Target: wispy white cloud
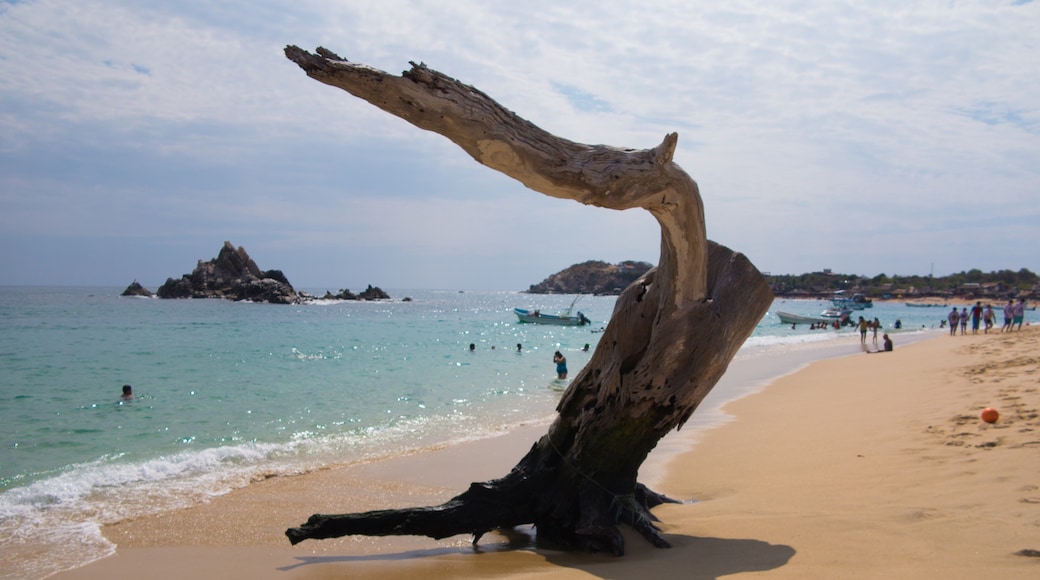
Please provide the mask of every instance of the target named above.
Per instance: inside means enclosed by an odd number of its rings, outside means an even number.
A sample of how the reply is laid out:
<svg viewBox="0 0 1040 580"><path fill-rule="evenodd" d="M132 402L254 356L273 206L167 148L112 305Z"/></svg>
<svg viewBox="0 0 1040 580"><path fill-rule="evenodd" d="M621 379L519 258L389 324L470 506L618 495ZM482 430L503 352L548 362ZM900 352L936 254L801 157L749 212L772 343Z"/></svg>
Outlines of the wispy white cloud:
<svg viewBox="0 0 1040 580"><path fill-rule="evenodd" d="M748 254L764 271L797 272L829 267L868 274L921 272L925 263L947 264L946 270L1038 267L1035 256L1040 218L1032 203L1040 165L1040 60L1036 59L1040 6L1029 2L841 3L809 0L712 2L667 0L502 3L389 0L140 3L128 0L27 0L0 6L0 243L25 245L42 239L86 240L186 236L217 248L233 232L250 251L269 237L287 263L267 264L324 284L332 247L347 246L343 256L372 271L362 282L390 276L407 284L408 269L429 260L450 262L453 255L471 267L420 268L412 286L490 285L519 289L560 267L586 259L656 259L658 231L648 216L599 211L542 197L473 162L453 145L308 78L280 54L284 45L325 46L346 57L395 73L417 60L476 87L545 129L577 141L652 148L669 131L681 134L676 159L702 185L710 236ZM18 268L3 268L0 283L65 281L62 268L23 260ZM166 264L195 261L171 244L147 247ZM109 270L86 282L124 283Z"/></svg>

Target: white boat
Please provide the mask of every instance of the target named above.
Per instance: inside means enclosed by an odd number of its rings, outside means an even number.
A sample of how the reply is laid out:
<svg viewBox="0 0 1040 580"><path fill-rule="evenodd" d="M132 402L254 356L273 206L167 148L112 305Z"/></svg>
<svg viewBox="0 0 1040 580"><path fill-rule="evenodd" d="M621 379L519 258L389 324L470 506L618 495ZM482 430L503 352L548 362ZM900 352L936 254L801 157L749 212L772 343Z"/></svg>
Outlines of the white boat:
<svg viewBox="0 0 1040 580"><path fill-rule="evenodd" d="M514 308L514 312L517 316L520 322L551 325L578 326L591 323L592 322L579 311L576 316L543 314L538 310L531 310Z"/></svg>
<svg viewBox="0 0 1040 580"><path fill-rule="evenodd" d="M834 320L830 320L822 316L817 317L801 315L778 311L776 313L783 324L829 324Z"/></svg>
<svg viewBox="0 0 1040 580"><path fill-rule="evenodd" d="M583 313L579 311L572 317L571 312L575 304L582 296L578 295L566 310L558 315L545 314L536 309L532 310L518 308L514 308L514 313L518 316L519 322L550 325L573 326L579 326L590 324L591 320L586 317Z"/></svg>
<svg viewBox="0 0 1040 580"><path fill-rule="evenodd" d="M867 303L857 302L852 299L842 297L840 298L834 298L831 300L834 309L849 310L862 310L867 307Z"/></svg>

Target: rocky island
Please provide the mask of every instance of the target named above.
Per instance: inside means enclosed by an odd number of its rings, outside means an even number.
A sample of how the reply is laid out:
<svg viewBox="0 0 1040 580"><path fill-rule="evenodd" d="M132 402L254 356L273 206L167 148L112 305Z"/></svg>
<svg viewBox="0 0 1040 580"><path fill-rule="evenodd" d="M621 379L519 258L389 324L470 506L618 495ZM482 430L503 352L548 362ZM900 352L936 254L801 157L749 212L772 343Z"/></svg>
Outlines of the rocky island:
<svg viewBox="0 0 1040 580"><path fill-rule="evenodd" d="M647 262L625 261L618 264L610 264L606 262L590 260L586 262L573 265L547 278L538 284L531 285L526 292L534 294L583 294L616 295L649 270L653 266Z"/></svg>
<svg viewBox="0 0 1040 580"><path fill-rule="evenodd" d="M322 298L324 300L362 300L366 301L375 300L386 300L390 298L388 294L379 288L368 285L367 289L359 294L353 294L350 290L342 289L336 295L327 290L326 293Z"/></svg>
<svg viewBox="0 0 1040 580"><path fill-rule="evenodd" d="M170 278L157 290L156 295L160 298L218 298L282 304L300 303L300 297L281 271L277 270L262 271L242 247L235 248L229 241L225 241L217 257L208 261L199 261L194 271L178 279Z"/></svg>
<svg viewBox="0 0 1040 580"><path fill-rule="evenodd" d="M216 258L208 261L199 260L193 272L178 279L170 278L154 293L158 298L212 298L280 304L296 304L316 299L304 292L297 292L280 270L261 270L242 246L237 248L226 240ZM365 291L356 295L348 290L342 290L337 294L327 293L321 299L362 300L390 299L389 295L377 287L369 286ZM151 292L135 281L121 294L125 296L151 296Z"/></svg>
<svg viewBox="0 0 1040 580"><path fill-rule="evenodd" d="M121 296L136 296L152 298L153 297L153 293L143 286L135 279L122 293Z"/></svg>

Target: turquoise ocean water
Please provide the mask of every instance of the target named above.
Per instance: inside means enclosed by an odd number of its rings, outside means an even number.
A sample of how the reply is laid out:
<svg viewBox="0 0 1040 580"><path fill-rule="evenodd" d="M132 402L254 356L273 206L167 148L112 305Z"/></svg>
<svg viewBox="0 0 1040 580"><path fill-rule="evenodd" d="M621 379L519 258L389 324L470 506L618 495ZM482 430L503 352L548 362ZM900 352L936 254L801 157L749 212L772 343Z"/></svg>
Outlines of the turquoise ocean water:
<svg viewBox="0 0 1040 580"><path fill-rule="evenodd" d="M582 297L576 307L593 321L592 327L572 328L519 324L512 312L514 306L556 312L567 307L575 297L529 295L517 292L390 290L391 302L323 302L286 306L207 300L165 300L119 297L120 288L0 288L0 576L39 578L107 555L115 548L100 535L101 525L202 502L268 474L288 474L487 436L524 422L551 417L560 394L554 387L553 351L565 353L572 379L592 355L581 350L587 342L593 349L614 307L615 297ZM731 366L729 377L756 356L797 350L815 357L856 353L860 343L853 330L817 331L780 324L775 310L817 315L828 304L820 301L777 301ZM890 329L896 318L904 322L896 343L922 330L933 331L947 310L888 303L863 311ZM721 388L711 396L720 402L739 395L742 386ZM118 401L122 384L133 384L135 400ZM778 367L762 372L771 375L792 371ZM740 382L760 382L770 377L740 378Z"/></svg>

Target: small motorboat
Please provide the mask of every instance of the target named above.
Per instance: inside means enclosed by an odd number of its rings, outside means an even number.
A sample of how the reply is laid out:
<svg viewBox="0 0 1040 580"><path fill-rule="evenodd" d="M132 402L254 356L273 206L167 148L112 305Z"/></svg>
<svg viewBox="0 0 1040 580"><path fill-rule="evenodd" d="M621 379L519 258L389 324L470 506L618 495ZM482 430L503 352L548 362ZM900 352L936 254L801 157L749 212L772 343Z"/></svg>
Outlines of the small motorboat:
<svg viewBox="0 0 1040 580"><path fill-rule="evenodd" d="M518 308L514 308L514 313L518 316L519 322L550 325L571 326L579 326L590 324L591 320L586 317L582 312L578 311L575 316L570 314L575 304L581 297L579 294L564 312L557 315L545 314L536 309L532 310Z"/></svg>
<svg viewBox="0 0 1040 580"><path fill-rule="evenodd" d="M592 323L580 310L574 317L568 314L555 315L543 314L538 310L530 310L518 308L514 308L514 313L518 316L519 322L552 325L573 326L579 326Z"/></svg>
<svg viewBox="0 0 1040 580"><path fill-rule="evenodd" d="M806 316L779 311L776 312L782 323L789 324L830 324L834 320L819 316L815 317L811 316Z"/></svg>

